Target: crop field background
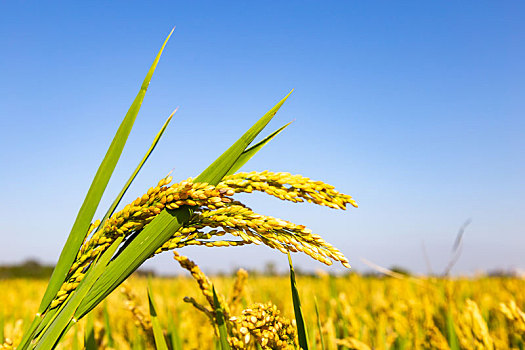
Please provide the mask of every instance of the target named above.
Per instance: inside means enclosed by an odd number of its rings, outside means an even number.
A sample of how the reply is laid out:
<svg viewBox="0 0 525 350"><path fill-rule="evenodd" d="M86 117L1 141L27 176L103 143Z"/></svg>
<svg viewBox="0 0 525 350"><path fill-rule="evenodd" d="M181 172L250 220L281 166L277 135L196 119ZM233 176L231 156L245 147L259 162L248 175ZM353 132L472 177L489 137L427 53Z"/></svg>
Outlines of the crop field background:
<svg viewBox="0 0 525 350"><path fill-rule="evenodd" d="M301 276L297 278L310 345L314 349L322 349L322 340L325 349L455 349L504 349L508 348L523 349L525 338L525 315L522 311L525 305L525 280L517 278L494 278L482 277L466 279L366 277L353 274L339 277L326 275L312 276ZM123 290L115 291L103 306L99 306L93 314L93 331L86 331L86 321L80 321L61 343L60 349L81 349L89 335L101 349L131 349L154 348L150 336L151 328L146 295L147 278L134 277L126 283L126 294ZM159 319L169 343L184 349L213 349L217 344L217 338L208 318L189 303L183 302L184 297L192 297L201 304L206 304L195 281L190 277L153 278L151 282ZM22 330L31 319L46 285L46 280L10 279L0 281L0 297L2 309L3 336L16 343L22 335ZM242 310L250 307L255 303L273 303L280 311L280 316L292 320L294 316L288 276L248 276L237 301L230 305L230 316L240 315ZM228 300L234 292L235 277L211 277L217 291ZM319 317L316 312L317 302Z"/></svg>

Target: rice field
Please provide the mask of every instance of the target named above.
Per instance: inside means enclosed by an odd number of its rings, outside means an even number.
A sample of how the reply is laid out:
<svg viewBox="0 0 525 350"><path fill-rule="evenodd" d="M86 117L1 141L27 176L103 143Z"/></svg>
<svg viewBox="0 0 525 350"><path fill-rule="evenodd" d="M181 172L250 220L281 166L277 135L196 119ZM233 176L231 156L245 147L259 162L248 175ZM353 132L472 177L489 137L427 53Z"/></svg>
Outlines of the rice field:
<svg viewBox="0 0 525 350"><path fill-rule="evenodd" d="M296 277L310 348L317 349L523 349L525 344L525 280L517 278L494 278L482 277L467 279L364 277L357 274L337 277L325 275ZM148 302L146 278L132 277L123 287L113 293L86 318L78 322L62 340L57 348L64 349L96 348L101 349L154 349L155 345ZM206 310L209 306L196 278L182 275L174 278L151 278L151 289L156 305L158 320L169 348L178 349L219 349L217 330L206 313L196 308L192 302ZM248 276L243 272L234 277L210 277L220 299L228 306L228 317L239 322L244 310L268 310L268 303L275 305L280 321L295 326L289 276ZM10 279L0 281L1 318L0 337L4 338L4 349L20 341L23 331L30 323L47 283L43 280ZM258 329L263 332L272 325L264 321L249 325L245 334L238 334L240 342L232 348L278 348L261 346L256 335ZM298 344L288 344L279 348L293 348Z"/></svg>

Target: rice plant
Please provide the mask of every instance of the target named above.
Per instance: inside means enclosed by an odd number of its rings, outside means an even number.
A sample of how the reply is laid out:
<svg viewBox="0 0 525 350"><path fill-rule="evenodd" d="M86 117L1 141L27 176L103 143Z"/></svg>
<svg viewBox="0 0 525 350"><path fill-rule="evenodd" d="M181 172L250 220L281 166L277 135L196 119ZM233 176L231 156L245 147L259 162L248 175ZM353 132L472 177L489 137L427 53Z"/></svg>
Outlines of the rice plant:
<svg viewBox="0 0 525 350"><path fill-rule="evenodd" d="M259 143L253 144L254 140L274 116L290 94L285 97L260 119L214 162L199 175L178 183L170 184L173 179L169 176L163 178L142 196L116 211L121 199L155 147L171 118L164 124L147 152L101 220L92 221L102 195L121 154L165 45L172 33L170 33L147 74L137 96L121 124L96 174L54 270L35 317L17 349L48 349L56 347L65 334L129 277L144 261L163 251L177 249L191 245L211 247L240 246L251 244L262 244L285 253L300 251L326 264L338 261L348 268L349 262L341 252L305 227L280 219L253 212L249 207L234 198L235 193L258 191L295 203L305 201L338 209L346 209L347 205L357 206L352 198L335 190L333 186L298 175L281 172L269 172L235 173L268 142L288 125L283 126ZM157 319L153 318L153 333L157 346L161 348L159 334L155 332ZM156 314L153 297L149 294L150 310ZM300 336L300 343L304 347L304 339Z"/></svg>

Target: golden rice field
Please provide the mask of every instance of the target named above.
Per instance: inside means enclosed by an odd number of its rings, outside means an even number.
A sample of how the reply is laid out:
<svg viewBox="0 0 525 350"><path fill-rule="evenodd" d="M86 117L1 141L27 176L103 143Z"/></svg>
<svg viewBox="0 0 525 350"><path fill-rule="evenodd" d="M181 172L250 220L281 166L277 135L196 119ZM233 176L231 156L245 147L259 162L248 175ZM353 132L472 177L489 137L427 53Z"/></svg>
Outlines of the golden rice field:
<svg viewBox="0 0 525 350"><path fill-rule="evenodd" d="M406 277L402 279L367 277L352 274L342 277L319 276L315 277L298 276L297 281L311 349L524 349L525 340L525 280L517 278L490 278L486 277L449 279ZM295 324L289 277L247 276L241 273L239 281L234 277L210 277L228 310L230 318L239 324L237 343L233 342L233 348L247 347L251 349L277 348L271 344L277 323L292 329ZM147 279L133 276L123 287L116 291L86 319L81 320L63 339L58 348L65 349L82 349L85 342L95 342L98 349L135 349L154 348L147 294ZM214 349L219 346L216 331L205 313L196 309L187 297L193 298L196 305L207 308L207 302L194 278L186 276L171 278L155 278L150 281L157 308L158 318L170 345L177 349ZM24 327L29 324L48 281L38 280L13 279L0 281L0 298L4 343L6 348L20 340ZM280 314L271 320L259 316L265 307L265 315L271 314L271 310L264 306L254 307L255 303L273 303ZM265 335L268 339L263 347L257 344ZM86 326L86 322L93 322L93 328ZM268 329L274 332L271 336Z"/></svg>

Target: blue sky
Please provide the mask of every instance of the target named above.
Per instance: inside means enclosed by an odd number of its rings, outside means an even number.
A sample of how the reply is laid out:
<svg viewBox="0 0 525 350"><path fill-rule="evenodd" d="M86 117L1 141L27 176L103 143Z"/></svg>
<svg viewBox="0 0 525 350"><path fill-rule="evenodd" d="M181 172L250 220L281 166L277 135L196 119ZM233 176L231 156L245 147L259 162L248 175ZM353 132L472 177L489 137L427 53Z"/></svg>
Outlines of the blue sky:
<svg viewBox="0 0 525 350"><path fill-rule="evenodd" d="M58 256L97 167L164 38L175 24L175 31L163 55L124 153L101 206L102 213L141 157L172 108L181 106L152 157L125 199L130 202L171 170L177 181L199 173L290 89L296 89L269 127L270 131L293 119L294 123L246 166L245 170L289 171L331 183L357 200L361 208L341 212L305 204L293 205L259 195L242 198L257 211L306 225L342 250L356 269L367 270L360 257L384 266L400 265L420 273L426 272L423 244L435 273L444 270L458 227L469 218L473 219L465 232L463 253L454 270L459 274L498 268L524 268L525 125L525 25L522 19L525 7L522 2L467 1L463 2L349 2L156 2L3 2L0 6L0 64L3 82L0 86L0 190L5 199L0 202L0 263L11 262L33 257L52 263ZM286 256L264 247L219 249L194 248L182 250L210 271L229 270L236 266L261 267L269 260L286 269ZM178 270L167 253L149 262L147 266L168 273ZM299 255L294 259L300 268L314 270L325 266Z"/></svg>

